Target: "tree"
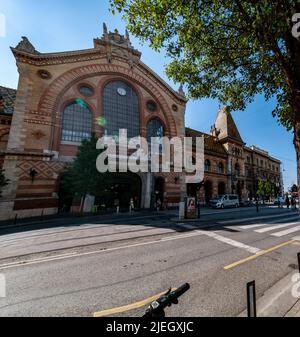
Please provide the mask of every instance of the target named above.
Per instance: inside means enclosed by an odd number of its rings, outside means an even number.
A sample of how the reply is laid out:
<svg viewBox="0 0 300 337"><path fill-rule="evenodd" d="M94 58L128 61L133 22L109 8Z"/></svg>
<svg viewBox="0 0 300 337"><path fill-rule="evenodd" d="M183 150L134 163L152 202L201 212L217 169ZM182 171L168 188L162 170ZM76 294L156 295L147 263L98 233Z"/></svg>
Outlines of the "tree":
<svg viewBox="0 0 300 337"><path fill-rule="evenodd" d="M97 196L103 189L104 184L107 184L108 180L108 174L100 174L96 167L96 161L102 150L96 150L96 145L98 140L94 133L91 138L92 139L84 140L79 148L78 153L74 161L62 174L60 180L60 197L63 201L72 199L75 196L82 198L82 207L81 211L83 210L84 202L87 195L92 195Z"/></svg>
<svg viewBox="0 0 300 337"><path fill-rule="evenodd" d="M298 187L295 183L291 188L290 192L291 190L291 193L297 193L298 191Z"/></svg>
<svg viewBox="0 0 300 337"><path fill-rule="evenodd" d="M2 194L2 191L3 187L7 186L9 182L9 180L5 178L4 171L3 169L0 169L0 198Z"/></svg>
<svg viewBox="0 0 300 337"><path fill-rule="evenodd" d="M295 0L144 0L110 0L113 11L123 12L124 18L128 20L128 30L144 42L149 40L151 47L158 51L164 48L171 61L167 68L167 75L176 82L186 84L190 97L195 99L208 98L217 99L224 104L230 105L234 110L244 110L257 94L263 94L267 100L273 97L277 97L277 105L272 115L290 131L294 131L294 144L297 154L298 184L300 188L300 39L295 32L297 27L293 21L297 18L294 13L300 13L300 2ZM296 38L291 34L293 29Z"/></svg>

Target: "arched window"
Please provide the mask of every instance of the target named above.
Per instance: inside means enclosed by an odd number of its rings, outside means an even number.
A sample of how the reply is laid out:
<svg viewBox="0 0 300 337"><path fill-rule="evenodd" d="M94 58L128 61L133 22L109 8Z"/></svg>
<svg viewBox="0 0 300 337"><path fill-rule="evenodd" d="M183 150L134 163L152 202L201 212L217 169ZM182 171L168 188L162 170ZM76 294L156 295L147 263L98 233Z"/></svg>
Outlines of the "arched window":
<svg viewBox="0 0 300 337"><path fill-rule="evenodd" d="M164 127L160 120L157 118L153 119L148 123L147 129L147 133L148 141L151 141L152 136L153 137L162 138L165 136L165 132Z"/></svg>
<svg viewBox="0 0 300 337"><path fill-rule="evenodd" d="M241 173L240 166L238 163L235 165L235 174L238 176L240 176Z"/></svg>
<svg viewBox="0 0 300 337"><path fill-rule="evenodd" d="M92 113L85 103L82 101L78 102L76 101L66 107L63 113L62 129L62 133L61 140L63 141L80 143L85 139L91 138L92 128Z"/></svg>
<svg viewBox="0 0 300 337"><path fill-rule="evenodd" d="M208 160L206 160L205 163L205 170L206 172L210 172L211 170L211 162Z"/></svg>
<svg viewBox="0 0 300 337"><path fill-rule="evenodd" d="M155 118L150 121L147 126L147 138L149 146L151 146L152 142L152 138L157 138L158 143L160 144L159 146L160 148L159 153L162 153L163 151L163 145L159 143L161 143L162 139L165 135L165 130L163 125L159 119L157 118ZM154 146L155 144L157 142L154 142Z"/></svg>
<svg viewBox="0 0 300 337"><path fill-rule="evenodd" d="M140 135L140 117L138 96L132 87L121 81L114 81L106 85L103 92L103 114L106 121L106 126L105 131L108 136L115 136L119 135L119 129L126 129L127 131L128 138L136 137Z"/></svg>
<svg viewBox="0 0 300 337"><path fill-rule="evenodd" d="M218 166L218 173L220 174L224 174L225 170L224 168L224 164L220 162Z"/></svg>
<svg viewBox="0 0 300 337"><path fill-rule="evenodd" d="M9 139L9 133L8 133L6 134L5 134L1 136L0 137L0 150L6 150L8 141Z"/></svg>

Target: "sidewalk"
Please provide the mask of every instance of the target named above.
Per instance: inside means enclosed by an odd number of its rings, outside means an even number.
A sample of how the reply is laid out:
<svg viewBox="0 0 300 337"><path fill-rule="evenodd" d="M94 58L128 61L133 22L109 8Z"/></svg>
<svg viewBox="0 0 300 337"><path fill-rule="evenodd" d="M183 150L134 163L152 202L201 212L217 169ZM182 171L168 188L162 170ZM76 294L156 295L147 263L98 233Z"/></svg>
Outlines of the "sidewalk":
<svg viewBox="0 0 300 337"><path fill-rule="evenodd" d="M53 226L58 225L64 224L64 226L79 225L83 222L106 221L112 221L126 219L130 218L135 219L143 217L175 216L178 211L174 210L162 211L159 212L146 210L143 210L130 213L117 213L93 214L85 214L82 216L79 214L64 214L49 216L41 217L27 218L17 220L17 223L14 223L14 220L4 221L0 221L0 231L3 230L17 228L25 228L30 226L34 226L47 225L53 224Z"/></svg>
<svg viewBox="0 0 300 337"><path fill-rule="evenodd" d="M285 316L286 317L296 317L300 318L300 300L298 300L298 301L294 306Z"/></svg>
<svg viewBox="0 0 300 337"><path fill-rule="evenodd" d="M279 281L264 293L262 297L257 300L257 317L300 317L300 297L298 298L294 297L292 293L293 287L295 287L295 282L293 282L293 276L298 272L294 271ZM247 317L247 312L246 310L237 317ZM300 283L297 290L300 291Z"/></svg>

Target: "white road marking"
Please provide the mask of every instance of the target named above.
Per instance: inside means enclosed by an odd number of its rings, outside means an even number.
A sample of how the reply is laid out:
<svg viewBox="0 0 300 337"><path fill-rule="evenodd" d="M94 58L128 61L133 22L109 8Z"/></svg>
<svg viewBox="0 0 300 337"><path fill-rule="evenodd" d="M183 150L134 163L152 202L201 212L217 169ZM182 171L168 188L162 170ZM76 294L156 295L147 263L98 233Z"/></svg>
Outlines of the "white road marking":
<svg viewBox="0 0 300 337"><path fill-rule="evenodd" d="M247 230L261 227L266 226L277 223L282 224L283 222L283 220L281 219L276 219L278 220L270 221L267 223L261 223L253 224L238 226L227 226L224 228L231 229L237 229ZM299 216L295 217L293 217L288 220L298 220L299 218Z"/></svg>
<svg viewBox="0 0 300 337"><path fill-rule="evenodd" d="M281 237L295 232L300 231L300 226L296 226L296 227L283 231L272 234L272 236L279 237Z"/></svg>
<svg viewBox="0 0 300 337"><path fill-rule="evenodd" d="M299 222L294 222L296 223L290 223L279 225L274 226L270 227L257 230L254 231L258 233L263 233L279 229L289 227L295 225L299 225Z"/></svg>
<svg viewBox="0 0 300 337"><path fill-rule="evenodd" d="M248 218L242 218L234 220L229 220L218 222L216 223L219 224L224 225L228 224L232 224L249 221L262 220L266 219L283 218L289 218L293 215L289 214L283 214L279 215L276 215L264 216Z"/></svg>
<svg viewBox="0 0 300 337"><path fill-rule="evenodd" d="M252 247L242 243L228 238L220 235L214 232L212 232L206 231L208 232L202 231L198 231L201 232L205 235L232 246L238 248L245 250L250 253L255 254L259 253L261 250L255 247Z"/></svg>

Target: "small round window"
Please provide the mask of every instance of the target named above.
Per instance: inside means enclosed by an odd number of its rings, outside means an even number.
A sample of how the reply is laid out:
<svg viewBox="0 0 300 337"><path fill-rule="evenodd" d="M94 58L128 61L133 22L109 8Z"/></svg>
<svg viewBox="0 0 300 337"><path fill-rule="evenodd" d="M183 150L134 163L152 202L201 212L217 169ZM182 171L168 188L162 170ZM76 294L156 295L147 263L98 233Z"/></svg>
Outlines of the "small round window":
<svg viewBox="0 0 300 337"><path fill-rule="evenodd" d="M80 87L79 90L82 95L86 97L90 97L94 95L94 91L91 87L84 85Z"/></svg>
<svg viewBox="0 0 300 337"><path fill-rule="evenodd" d="M148 101L147 104L147 109L151 112L155 112L157 110L157 106L155 102L153 101Z"/></svg>

